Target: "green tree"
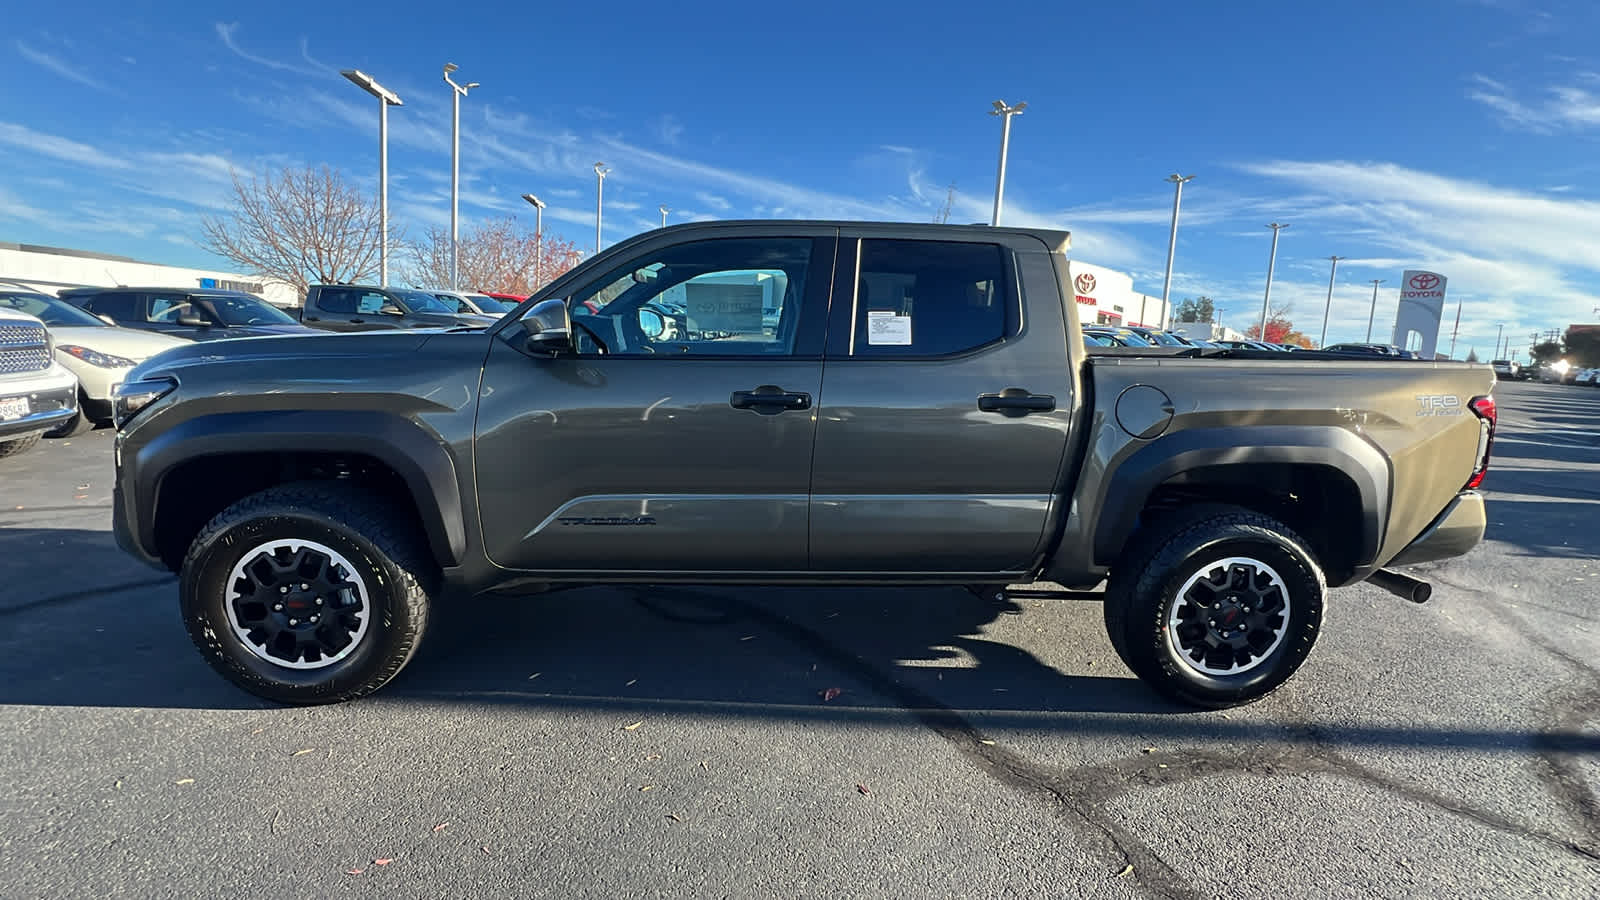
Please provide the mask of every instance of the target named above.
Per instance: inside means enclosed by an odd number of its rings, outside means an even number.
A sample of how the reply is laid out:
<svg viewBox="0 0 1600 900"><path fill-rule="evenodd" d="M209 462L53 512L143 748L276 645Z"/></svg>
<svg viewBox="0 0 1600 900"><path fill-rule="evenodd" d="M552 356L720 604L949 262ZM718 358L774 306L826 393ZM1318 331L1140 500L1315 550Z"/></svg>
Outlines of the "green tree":
<svg viewBox="0 0 1600 900"><path fill-rule="evenodd" d="M1185 299L1179 306L1177 312L1177 321L1189 323L1214 323L1214 304L1211 298L1204 296L1195 299Z"/></svg>
<svg viewBox="0 0 1600 900"><path fill-rule="evenodd" d="M1563 350L1562 345L1554 341L1547 341L1536 345L1530 350L1530 358L1535 365L1551 362L1561 357Z"/></svg>
<svg viewBox="0 0 1600 900"><path fill-rule="evenodd" d="M1600 367L1600 326L1588 325L1580 326L1574 325L1569 328L1565 336L1565 352L1573 364L1582 367Z"/></svg>

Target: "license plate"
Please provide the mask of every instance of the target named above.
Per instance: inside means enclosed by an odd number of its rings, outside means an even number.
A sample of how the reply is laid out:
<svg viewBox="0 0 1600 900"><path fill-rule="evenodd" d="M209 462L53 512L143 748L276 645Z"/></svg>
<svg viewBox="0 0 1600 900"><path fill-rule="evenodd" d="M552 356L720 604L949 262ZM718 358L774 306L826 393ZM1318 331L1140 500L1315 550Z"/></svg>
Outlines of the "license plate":
<svg viewBox="0 0 1600 900"><path fill-rule="evenodd" d="M23 418L28 415L30 410L28 398L23 397L0 399L0 421Z"/></svg>

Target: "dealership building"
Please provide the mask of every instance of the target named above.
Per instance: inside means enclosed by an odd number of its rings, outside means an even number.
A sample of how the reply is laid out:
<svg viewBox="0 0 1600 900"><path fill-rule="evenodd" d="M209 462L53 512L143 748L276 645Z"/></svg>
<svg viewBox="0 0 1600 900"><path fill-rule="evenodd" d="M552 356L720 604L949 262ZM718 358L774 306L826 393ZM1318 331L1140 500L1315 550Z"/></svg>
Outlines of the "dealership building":
<svg viewBox="0 0 1600 900"><path fill-rule="evenodd" d="M179 267L141 261L122 256L38 245L0 242L0 283L20 285L51 294L73 287L107 287L122 286L225 289L248 292L279 306L298 306L300 301L297 291L290 285L262 281L258 278L220 271Z"/></svg>
<svg viewBox="0 0 1600 900"><path fill-rule="evenodd" d="M1172 319L1170 304L1165 304L1160 297L1145 295L1134 290L1132 275L1074 260L1070 264L1075 298L1078 304L1079 320L1084 325L1098 324L1105 325L1167 327Z"/></svg>

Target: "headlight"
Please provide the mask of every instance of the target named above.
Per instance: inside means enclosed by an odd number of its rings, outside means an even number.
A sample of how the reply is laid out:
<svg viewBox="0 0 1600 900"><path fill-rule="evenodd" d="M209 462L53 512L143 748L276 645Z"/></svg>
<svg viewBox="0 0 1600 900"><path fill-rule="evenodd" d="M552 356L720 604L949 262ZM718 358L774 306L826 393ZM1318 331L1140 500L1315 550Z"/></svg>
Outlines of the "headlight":
<svg viewBox="0 0 1600 900"><path fill-rule="evenodd" d="M112 398L114 427L120 429L134 416L140 411L177 387L177 383L173 378L158 377L122 383L115 387Z"/></svg>
<svg viewBox="0 0 1600 900"><path fill-rule="evenodd" d="M101 353L88 348L76 345L61 345L58 349L94 366L108 368L123 368L135 366L137 361L124 357Z"/></svg>

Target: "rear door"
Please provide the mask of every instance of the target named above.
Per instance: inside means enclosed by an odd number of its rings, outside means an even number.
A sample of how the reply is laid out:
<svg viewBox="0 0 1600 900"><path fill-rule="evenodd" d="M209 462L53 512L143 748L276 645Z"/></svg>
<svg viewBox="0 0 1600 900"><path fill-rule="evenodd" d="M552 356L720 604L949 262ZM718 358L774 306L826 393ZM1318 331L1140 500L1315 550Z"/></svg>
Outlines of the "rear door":
<svg viewBox="0 0 1600 900"><path fill-rule="evenodd" d="M813 468L810 537L813 571L897 575L1016 572L1025 569L1042 549L1071 426L1072 386L1059 295L1044 245L1026 236L999 234L944 240L899 240L867 228L842 231ZM1024 290L1036 296L1031 321L1023 302Z"/></svg>
<svg viewBox="0 0 1600 900"><path fill-rule="evenodd" d="M520 323L500 333L485 362L475 449L478 498L487 555L500 566L579 580L587 573L716 578L806 572L810 470L836 229L799 225L776 232L752 226L648 239L617 264L574 288L566 299L580 337L577 354L553 358L528 354Z"/></svg>
<svg viewBox="0 0 1600 900"><path fill-rule="evenodd" d="M152 330L145 320L141 295L137 292L125 291L106 291L92 296L81 304L82 308L94 314L108 317L121 326L148 330Z"/></svg>

